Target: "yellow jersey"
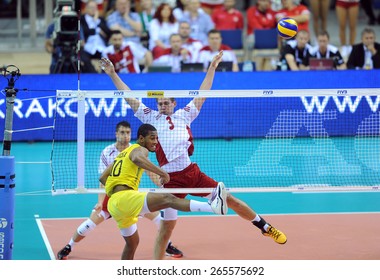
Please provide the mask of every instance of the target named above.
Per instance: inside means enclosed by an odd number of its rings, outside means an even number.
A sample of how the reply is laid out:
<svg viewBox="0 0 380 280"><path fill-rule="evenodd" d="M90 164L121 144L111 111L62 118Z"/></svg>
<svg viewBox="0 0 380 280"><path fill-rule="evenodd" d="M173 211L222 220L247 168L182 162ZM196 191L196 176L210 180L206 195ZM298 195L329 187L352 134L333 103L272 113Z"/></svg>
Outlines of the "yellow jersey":
<svg viewBox="0 0 380 280"><path fill-rule="evenodd" d="M114 187L118 185L125 185L137 191L140 183L141 177L145 169L139 167L134 163L130 160L129 156L132 151L141 146L138 144L133 144L124 150L115 158L111 172L107 179L105 187L106 194L111 197Z"/></svg>

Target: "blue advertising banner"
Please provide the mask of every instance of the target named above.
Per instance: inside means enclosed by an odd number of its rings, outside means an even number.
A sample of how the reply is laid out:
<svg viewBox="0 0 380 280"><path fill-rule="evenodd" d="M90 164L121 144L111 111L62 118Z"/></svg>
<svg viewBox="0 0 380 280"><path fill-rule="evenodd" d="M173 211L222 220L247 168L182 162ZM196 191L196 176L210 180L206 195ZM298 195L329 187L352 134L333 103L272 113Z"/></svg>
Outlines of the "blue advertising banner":
<svg viewBox="0 0 380 280"><path fill-rule="evenodd" d="M198 138L267 137L288 137L313 135L315 137L327 135L332 136L379 135L379 120L378 115L380 103L380 96L325 96L326 97L262 98L210 98L206 101L198 118L192 125L193 134ZM56 126L63 125L59 138L63 140L76 140L76 103L69 99L56 100L55 90L78 90L77 75L66 75L23 75L15 84L19 90L14 108L13 141L48 141L52 140L54 116L58 115ZM350 88L380 88L380 71L326 71L286 72L216 73L213 89L305 89L332 88L343 91ZM108 124L115 124L123 119L129 121L134 130L142 123L133 116L132 111L124 99L87 99L86 128L86 140L108 140L113 138L115 125L102 126L101 122L106 120ZM175 89L194 90L198 89L204 77L204 73L184 73L178 74L160 73L150 74L126 74L121 77L132 89L141 90ZM109 77L105 74L81 75L80 90L111 90L115 89ZM6 103L3 89L3 95L0 99L0 137L3 138ZM153 109L157 108L153 99L142 99L144 103ZM191 99L179 99L177 109L185 106ZM6 79L1 79L0 84L1 89L7 86Z"/></svg>

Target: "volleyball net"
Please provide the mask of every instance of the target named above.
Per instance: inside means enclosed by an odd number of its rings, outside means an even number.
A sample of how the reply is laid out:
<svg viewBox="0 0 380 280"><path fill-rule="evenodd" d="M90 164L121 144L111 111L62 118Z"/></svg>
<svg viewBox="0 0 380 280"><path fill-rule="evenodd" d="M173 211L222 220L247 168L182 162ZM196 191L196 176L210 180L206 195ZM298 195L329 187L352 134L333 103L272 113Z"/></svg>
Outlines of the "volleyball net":
<svg viewBox="0 0 380 280"><path fill-rule="evenodd" d="M129 121L132 129L132 144L136 139L137 129L142 123L136 117L124 98L137 98L152 110L157 110L156 97L176 98L177 105L175 110L182 109L194 98L207 97L198 117L191 123L191 130L194 140L194 151L191 157L192 162L197 163L202 171L217 181L223 181L230 192L282 192L305 191L370 191L378 190L380 185L380 89L355 89L233 90L213 90L207 91L193 90L121 91L117 90L95 91L76 91L58 90L56 104L51 162L53 179L52 186L53 194L82 193L93 193L104 192L99 187L99 175L98 168L102 149L116 141L115 134L116 124L121 121ZM166 189L157 187L144 173L140 186L140 191L205 193L205 189ZM152 152L149 156L153 163L157 164L156 155ZM61 114L60 108L65 108L65 114ZM171 141L160 138L159 132L159 141ZM172 137L182 137L173 133Z"/></svg>

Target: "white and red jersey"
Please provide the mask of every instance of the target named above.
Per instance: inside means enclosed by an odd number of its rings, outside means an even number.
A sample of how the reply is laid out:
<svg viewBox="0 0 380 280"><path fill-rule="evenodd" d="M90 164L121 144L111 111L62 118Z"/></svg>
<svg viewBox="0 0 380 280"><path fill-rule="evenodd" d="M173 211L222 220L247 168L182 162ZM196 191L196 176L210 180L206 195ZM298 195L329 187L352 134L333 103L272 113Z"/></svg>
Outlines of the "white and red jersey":
<svg viewBox="0 0 380 280"><path fill-rule="evenodd" d="M183 170L191 164L190 156L194 149L193 142L193 138L190 127L193 120L199 115L199 111L191 100L183 109L180 109L170 116L164 115L155 110L149 109L142 102L134 115L144 123L148 123L154 126L158 132L158 139L159 143L156 147L156 155L159 165L167 172L175 172Z"/></svg>
<svg viewBox="0 0 380 280"><path fill-rule="evenodd" d="M104 148L101 154L99 162L98 171L99 174L102 174L107 167L114 162L114 159L118 156L120 152L119 151L116 147L116 143L114 143ZM129 146L131 145L130 143Z"/></svg>
<svg viewBox="0 0 380 280"><path fill-rule="evenodd" d="M188 50L190 52L191 56L191 62L194 63L198 61L198 58L200 50L203 48L203 45L201 41L190 38L188 38L185 43L182 44L182 48L184 48Z"/></svg>
<svg viewBox="0 0 380 280"><path fill-rule="evenodd" d="M187 63L191 62L191 53L188 53L185 59L184 58L181 54L175 55L172 52L172 48L166 48L160 55L160 56L154 59L152 65L160 65L171 66L172 70L172 72L180 72L181 70L181 62Z"/></svg>
<svg viewBox="0 0 380 280"><path fill-rule="evenodd" d="M145 55L148 50L142 46L130 41L123 43L119 51L115 51L114 46L109 46L103 50L102 56L108 58L113 64L117 73L140 73L139 60L143 59Z"/></svg>
<svg viewBox="0 0 380 280"><path fill-rule="evenodd" d="M237 60L236 55L232 49L228 46L222 44L219 50L215 51L214 51L208 46L203 47L200 51L199 54L198 62L199 62L203 63L206 68L207 68L209 64L216 55L218 54L220 50L223 50L223 54L222 61L232 61L233 63L237 63Z"/></svg>

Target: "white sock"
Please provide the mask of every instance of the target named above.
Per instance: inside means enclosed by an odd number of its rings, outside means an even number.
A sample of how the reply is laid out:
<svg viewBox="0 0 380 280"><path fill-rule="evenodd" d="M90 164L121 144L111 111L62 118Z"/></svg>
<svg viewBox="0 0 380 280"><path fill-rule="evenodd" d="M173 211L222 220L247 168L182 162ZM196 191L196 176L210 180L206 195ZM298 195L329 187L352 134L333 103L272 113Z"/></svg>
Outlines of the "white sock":
<svg viewBox="0 0 380 280"><path fill-rule="evenodd" d="M262 219L261 218L260 216L256 214L255 218L251 221L254 222L258 222Z"/></svg>
<svg viewBox="0 0 380 280"><path fill-rule="evenodd" d="M74 245L78 242L75 242L71 237L71 239L68 244L72 247L70 248L73 249Z"/></svg>
<svg viewBox="0 0 380 280"><path fill-rule="evenodd" d="M193 200L190 200L190 211L193 212L210 212L212 213L213 211L210 205L211 204L209 204L205 202L201 202Z"/></svg>

